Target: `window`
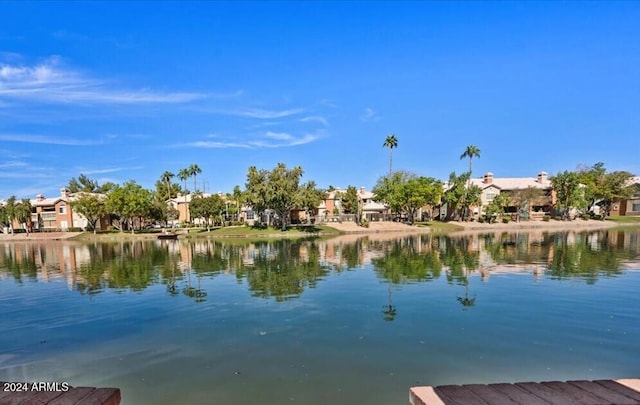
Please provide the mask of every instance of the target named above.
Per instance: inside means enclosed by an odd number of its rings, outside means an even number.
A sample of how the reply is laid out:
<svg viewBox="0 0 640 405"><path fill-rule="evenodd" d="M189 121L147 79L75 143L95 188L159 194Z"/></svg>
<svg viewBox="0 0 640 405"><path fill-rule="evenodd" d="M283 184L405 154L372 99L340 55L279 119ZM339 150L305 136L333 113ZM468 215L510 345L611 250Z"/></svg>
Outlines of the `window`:
<svg viewBox="0 0 640 405"><path fill-rule="evenodd" d="M489 202L493 201L494 197L495 199L496 193L493 191L488 191L486 194L486 200Z"/></svg>
<svg viewBox="0 0 640 405"><path fill-rule="evenodd" d="M253 220L254 218L254 211L251 210L246 212L246 216L247 220Z"/></svg>
<svg viewBox="0 0 640 405"><path fill-rule="evenodd" d="M59 206L59 214L66 214L66 205L63 204Z"/></svg>
<svg viewBox="0 0 640 405"><path fill-rule="evenodd" d="M635 212L639 212L640 210L640 203L633 203L632 206L632 211Z"/></svg>

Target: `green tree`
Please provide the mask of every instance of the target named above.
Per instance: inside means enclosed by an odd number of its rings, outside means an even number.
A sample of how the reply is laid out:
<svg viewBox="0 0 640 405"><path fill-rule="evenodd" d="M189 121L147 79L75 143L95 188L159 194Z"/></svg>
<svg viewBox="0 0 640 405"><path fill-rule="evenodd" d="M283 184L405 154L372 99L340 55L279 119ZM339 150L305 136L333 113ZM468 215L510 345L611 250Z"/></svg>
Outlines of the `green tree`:
<svg viewBox="0 0 640 405"><path fill-rule="evenodd" d="M398 141L397 137L393 134L391 134L386 137L384 144L383 142L383 147L385 147L389 148L390 157L389 158L389 177L391 177L392 171L392 150L398 146Z"/></svg>
<svg viewBox="0 0 640 405"><path fill-rule="evenodd" d="M311 217L310 212L316 209L319 205L326 197L326 193L316 187L316 183L314 181L310 181L300 186L297 196L297 204L298 208L304 210L306 215L307 223L310 223Z"/></svg>
<svg viewBox="0 0 640 405"><path fill-rule="evenodd" d="M186 216L185 220L188 221L190 220L189 206L187 204L187 196L188 192L186 183L187 179L191 176L190 172L188 168L183 168L185 169L180 169L177 175L178 178L183 181L184 187L182 191L184 197L185 211Z"/></svg>
<svg viewBox="0 0 640 405"><path fill-rule="evenodd" d="M562 209L562 216L565 220L570 218L570 209L581 206L584 195L581 189L580 179L578 173L569 171L565 171L550 178L552 185L557 195L556 207Z"/></svg>
<svg viewBox="0 0 640 405"><path fill-rule="evenodd" d="M491 222L496 216L504 214L505 210L511 203L511 198L507 193L501 192L495 196L493 200L486 206L485 211L487 217Z"/></svg>
<svg viewBox="0 0 640 405"><path fill-rule="evenodd" d="M349 185L344 193L341 193L342 203L343 210L348 213L356 216L356 222L360 222L359 201L357 187Z"/></svg>
<svg viewBox="0 0 640 405"><path fill-rule="evenodd" d="M469 178L471 178L472 174L472 159L475 157L480 157L480 150L477 146L473 145L470 145L466 147L465 151L461 154L460 159L468 158L469 160Z"/></svg>
<svg viewBox="0 0 640 405"><path fill-rule="evenodd" d="M624 171L618 171L607 173L603 163L599 162L591 167L578 173L579 179L584 186L584 192L587 203L587 208L591 208L597 203L602 208L602 219L610 215L612 205L614 201L628 198L632 195L633 190L628 183L633 176L631 173Z"/></svg>
<svg viewBox="0 0 640 405"><path fill-rule="evenodd" d="M203 218L209 232L211 224L213 218L221 218L225 210L225 203L219 195L215 194L208 197L202 197L202 195L197 195L190 201L190 210L193 218Z"/></svg>
<svg viewBox="0 0 640 405"><path fill-rule="evenodd" d="M169 171L165 171L161 176L160 181L166 185L166 200L168 200L172 198L172 192L171 181L174 176L175 178L175 174Z"/></svg>
<svg viewBox="0 0 640 405"><path fill-rule="evenodd" d="M458 177L454 171L450 175L447 189L444 193L444 199L452 208L452 212L454 215L458 215L459 221L463 219L462 213L468 211L469 207L473 206L477 206L481 204L481 199L482 189L476 185L468 186L470 176L469 172L464 173L459 176Z"/></svg>
<svg viewBox="0 0 640 405"><path fill-rule="evenodd" d="M91 193L98 192L99 186L98 182L89 178L85 174L80 174L77 180L75 177L70 179L67 189L72 193L82 192Z"/></svg>
<svg viewBox="0 0 640 405"><path fill-rule="evenodd" d="M192 164L188 167L187 171L188 170L190 176L193 176L194 180L194 192L197 191L197 184L196 179L198 174L202 173L202 169L196 164Z"/></svg>
<svg viewBox="0 0 640 405"><path fill-rule="evenodd" d="M300 189L299 182L303 172L302 167L295 167L289 170L284 163L279 163L272 171L261 170L257 170L254 166L250 167L247 176L246 190L247 196L247 202L251 204L254 210L261 212L267 209L271 209L275 211L280 218L282 230L286 230L291 210L296 207L299 198L298 193Z"/></svg>
<svg viewBox="0 0 640 405"><path fill-rule="evenodd" d="M134 233L133 219L137 217L141 226L143 219L149 217L150 211L152 207L152 193L136 183L135 181L129 181L122 186L118 186L109 193L105 202L105 206L108 213L112 214L118 219L120 230L129 229Z"/></svg>
<svg viewBox="0 0 640 405"><path fill-rule="evenodd" d="M96 225L100 218L106 214L105 202L102 197L96 194L84 193L77 199L71 202L72 208L87 219L89 227L95 235L96 231Z"/></svg>
<svg viewBox="0 0 640 405"><path fill-rule="evenodd" d="M23 224L24 228L28 234L30 232L32 225L31 215L32 211L32 207L29 199L23 199L15 205L15 218L19 224Z"/></svg>
<svg viewBox="0 0 640 405"><path fill-rule="evenodd" d="M16 218L16 196L12 196L7 199L4 205L0 207L0 223L5 227L12 227L13 222Z"/></svg>

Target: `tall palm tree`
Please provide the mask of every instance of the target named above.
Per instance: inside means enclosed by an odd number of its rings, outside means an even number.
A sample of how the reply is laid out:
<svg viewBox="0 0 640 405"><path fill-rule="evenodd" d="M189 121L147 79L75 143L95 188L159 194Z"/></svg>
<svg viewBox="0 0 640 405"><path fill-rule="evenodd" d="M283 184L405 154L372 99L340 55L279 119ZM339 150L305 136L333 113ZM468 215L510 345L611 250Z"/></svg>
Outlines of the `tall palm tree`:
<svg viewBox="0 0 640 405"><path fill-rule="evenodd" d="M472 159L475 157L480 157L480 149L474 145L470 145L466 147L465 151L461 154L460 159L469 158L469 177L467 183L467 187L465 191L465 200L466 202L467 192L471 184L472 172ZM463 212L462 218L466 217L465 216L466 212Z"/></svg>
<svg viewBox="0 0 640 405"><path fill-rule="evenodd" d="M189 218L188 211L188 207L186 199L186 195L187 191L186 186L186 180L190 177L190 173L189 169L185 168L184 169L180 169L177 176L179 179L183 181L184 187L184 192L185 214L185 220L187 220L187 222Z"/></svg>
<svg viewBox="0 0 640 405"><path fill-rule="evenodd" d="M194 193L197 189L197 185L196 178L197 174L198 174L202 173L202 169L196 164L191 164L187 170L189 171L190 176L193 176L194 180Z"/></svg>
<svg viewBox="0 0 640 405"><path fill-rule="evenodd" d="M167 199L168 201L171 197L171 179L176 176L171 172L167 171L165 171L161 176L161 181L165 182L167 185Z"/></svg>
<svg viewBox="0 0 640 405"><path fill-rule="evenodd" d="M392 134L387 136L384 143L383 142L383 147L388 147L390 151L389 173L389 178L391 177L392 171L392 150L398 146L398 140L394 134Z"/></svg>
<svg viewBox="0 0 640 405"><path fill-rule="evenodd" d="M472 159L475 157L480 157L480 149L474 145L470 145L468 146L467 146L464 152L460 157L460 159L469 158L469 171L470 177L471 179L472 171Z"/></svg>

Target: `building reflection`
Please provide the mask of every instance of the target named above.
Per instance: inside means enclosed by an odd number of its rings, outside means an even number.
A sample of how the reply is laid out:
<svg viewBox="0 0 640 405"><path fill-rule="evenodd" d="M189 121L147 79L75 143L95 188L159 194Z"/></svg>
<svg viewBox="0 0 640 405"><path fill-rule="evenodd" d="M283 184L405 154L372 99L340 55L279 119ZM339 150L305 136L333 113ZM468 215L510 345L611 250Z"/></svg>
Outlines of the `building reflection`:
<svg viewBox="0 0 640 405"><path fill-rule="evenodd" d="M0 249L0 281L12 279L18 282L34 281L41 282L64 281L69 289L86 294L98 293L106 289L141 290L155 284L166 284L169 296L182 289L197 301L203 302L207 294L201 287L202 278L233 276L246 285L254 296L285 300L297 297L307 288L312 288L333 272L354 271L371 267L378 278L390 284L429 282L445 276L447 282L465 287L464 302L470 303L469 280L475 277L485 283L494 275L514 272L530 274L536 279L575 277L593 283L601 277L618 275L628 268L637 268L640 260L640 232L611 230L603 231L555 233L537 232L474 234L451 237L427 234L411 235L348 235L326 240L316 239L257 241L249 242L205 239L169 241L133 241L113 243L35 242L1 244Z"/></svg>

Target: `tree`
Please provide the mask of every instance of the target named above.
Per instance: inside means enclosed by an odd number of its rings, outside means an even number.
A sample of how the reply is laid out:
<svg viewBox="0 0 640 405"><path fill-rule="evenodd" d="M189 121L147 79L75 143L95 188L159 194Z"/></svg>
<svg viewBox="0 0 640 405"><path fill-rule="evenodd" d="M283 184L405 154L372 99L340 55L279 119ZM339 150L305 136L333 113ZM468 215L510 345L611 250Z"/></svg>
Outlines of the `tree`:
<svg viewBox="0 0 640 405"><path fill-rule="evenodd" d="M470 173L467 172L457 176L455 172L450 173L448 188L444 193L444 200L453 208L452 212L455 214L459 214L459 220L463 220L461 212L466 212L470 206L479 205L481 204L481 199L482 189L477 186L467 186L470 178Z"/></svg>
<svg viewBox="0 0 640 405"><path fill-rule="evenodd" d="M187 170L189 171L190 176L193 176L194 180L194 192L197 191L197 184L196 180L197 174L203 173L200 167L196 164L191 164Z"/></svg>
<svg viewBox="0 0 640 405"><path fill-rule="evenodd" d="M77 199L71 203L71 205L75 211L82 215L87 219L89 227L95 235L96 231L96 225L102 216L106 214L105 204L102 198L95 194L91 194L87 193L82 195Z"/></svg>
<svg viewBox="0 0 640 405"><path fill-rule="evenodd" d="M297 196L297 206L305 211L305 215L308 223L310 223L310 211L316 209L326 196L326 194L324 191L317 189L315 181L309 181L303 185L299 190Z"/></svg>
<svg viewBox="0 0 640 405"><path fill-rule="evenodd" d="M356 215L356 222L360 222L359 207L359 201L357 187L349 185L344 193L341 193L342 203L343 210L348 213Z"/></svg>
<svg viewBox="0 0 640 405"><path fill-rule="evenodd" d="M630 173L625 171L618 171L607 173L603 163L599 162L587 169L581 170L578 174L580 182L584 185L584 194L587 201L587 208L591 208L597 203L602 208L602 219L610 215L612 205L614 201L629 198L633 191L629 186L628 181L634 176Z"/></svg>
<svg viewBox="0 0 640 405"><path fill-rule="evenodd" d="M504 209L511 204L511 199L507 193L502 192L497 195L494 198L487 206L485 209L485 211L487 218L490 222L493 222L495 217L504 213Z"/></svg>
<svg viewBox="0 0 640 405"><path fill-rule="evenodd" d="M212 218L221 217L225 209L225 203L219 195L215 194L208 197L202 197L202 195L198 195L191 200L190 207L191 214L193 218L203 218L207 227L208 232L210 230L211 220Z"/></svg>
<svg viewBox="0 0 640 405"><path fill-rule="evenodd" d="M381 177L373 190L376 201L380 201L390 206L393 212L404 213L412 224L419 209L426 205L435 205L439 203L442 193L442 184L434 178L421 176L419 177L407 172L400 171L395 173L389 177Z"/></svg>
<svg viewBox="0 0 640 405"><path fill-rule="evenodd" d="M97 181L89 179L86 175L80 173L79 179L71 178L68 185L69 192L74 193L80 192L93 193L98 191L99 186Z"/></svg>
<svg viewBox="0 0 640 405"><path fill-rule="evenodd" d="M4 227L12 227L13 222L16 218L16 197L11 195L7 200L3 206L0 206L0 223Z"/></svg>
<svg viewBox="0 0 640 405"><path fill-rule="evenodd" d="M392 169L392 150L398 146L398 141L395 135L391 134L386 137L384 144L383 142L383 147L385 147L389 148L390 155L389 162L389 177L391 177Z"/></svg>
<svg viewBox="0 0 640 405"><path fill-rule="evenodd" d="M474 145L470 145L466 147L465 151L461 154L460 159L469 158L469 176L467 180L467 191L471 187L472 169L472 159L475 157L480 157L480 149ZM464 218L467 212L467 209L463 209L462 217ZM465 192L465 200L468 201L469 199ZM467 204L468 209L469 204Z"/></svg>
<svg viewBox="0 0 640 405"><path fill-rule="evenodd" d="M563 219L569 219L570 209L580 205L584 195L581 191L579 175L575 172L565 171L550 178L552 185L557 195L557 199L556 206L562 209L563 214L562 215Z"/></svg>
<svg viewBox="0 0 640 405"><path fill-rule="evenodd" d="M172 195L171 190L172 192L171 182L172 178L176 176L172 172L166 171L165 171L161 176L160 180L165 184L166 184L166 200L167 200L171 199Z"/></svg>
<svg viewBox="0 0 640 405"><path fill-rule="evenodd" d="M279 163L272 171L267 171L263 169L259 170L253 166L249 168L246 185L247 201L256 211L261 212L267 209L272 209L277 213L281 220L281 224L282 230L286 230L287 224L291 211L299 200L299 182L303 172L302 167L295 167L289 170L284 163Z"/></svg>
<svg viewBox="0 0 640 405"><path fill-rule="evenodd" d="M121 231L128 227L134 234L133 218L138 217L141 226L142 219L148 217L152 208L152 192L143 188L134 181L130 181L121 186L117 186L107 197L105 204L106 209L108 213L112 214L118 218Z"/></svg>
<svg viewBox="0 0 640 405"><path fill-rule="evenodd" d="M180 169L177 175L178 178L183 181L184 187L183 192L185 208L185 220L188 221L190 217L189 212L189 208L186 200L188 191L187 188L186 183L187 179L191 176L189 169L185 168L184 169Z"/></svg>
<svg viewBox="0 0 640 405"><path fill-rule="evenodd" d="M15 205L15 218L17 222L24 225L24 228L28 234L32 226L31 214L32 208L31 204L29 199L23 199Z"/></svg>
<svg viewBox="0 0 640 405"><path fill-rule="evenodd" d="M472 159L475 157L480 157L480 149L474 145L470 145L466 147L465 151L461 154L460 159L469 158L469 178L471 178L472 174Z"/></svg>

